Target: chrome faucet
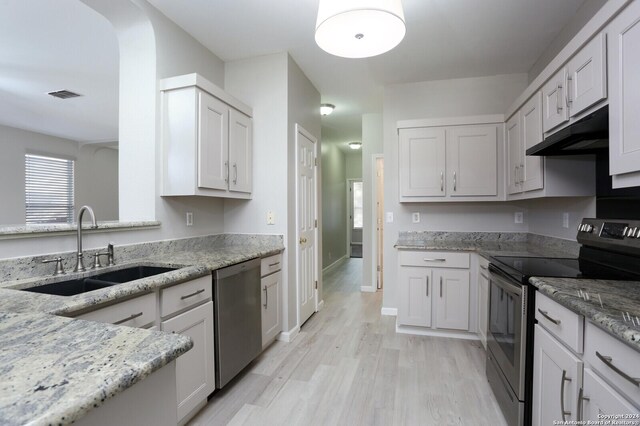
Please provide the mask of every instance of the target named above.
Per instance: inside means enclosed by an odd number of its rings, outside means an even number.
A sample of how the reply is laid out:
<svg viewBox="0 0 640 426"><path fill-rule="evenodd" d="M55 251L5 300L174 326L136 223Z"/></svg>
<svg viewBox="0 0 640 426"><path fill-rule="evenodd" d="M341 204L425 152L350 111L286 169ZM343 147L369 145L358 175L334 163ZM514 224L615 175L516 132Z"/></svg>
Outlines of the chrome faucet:
<svg viewBox="0 0 640 426"><path fill-rule="evenodd" d="M91 217L92 223L90 227L94 229L98 227L96 220L95 215L91 207L85 205L80 208L78 213L77 222L77 262L73 272L82 272L87 271L83 263L82 240L82 220L84 212L88 211Z"/></svg>

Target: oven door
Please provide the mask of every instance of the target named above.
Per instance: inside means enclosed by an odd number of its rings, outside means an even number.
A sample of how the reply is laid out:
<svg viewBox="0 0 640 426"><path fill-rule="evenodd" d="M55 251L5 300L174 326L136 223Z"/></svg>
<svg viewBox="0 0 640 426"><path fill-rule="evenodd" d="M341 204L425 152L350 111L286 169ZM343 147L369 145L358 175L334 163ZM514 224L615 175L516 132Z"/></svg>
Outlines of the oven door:
<svg viewBox="0 0 640 426"><path fill-rule="evenodd" d="M487 337L487 345L500 369L518 399L523 402L525 396L525 374L527 299L528 287L519 283L500 271L494 266L490 264L489 309L489 323Z"/></svg>

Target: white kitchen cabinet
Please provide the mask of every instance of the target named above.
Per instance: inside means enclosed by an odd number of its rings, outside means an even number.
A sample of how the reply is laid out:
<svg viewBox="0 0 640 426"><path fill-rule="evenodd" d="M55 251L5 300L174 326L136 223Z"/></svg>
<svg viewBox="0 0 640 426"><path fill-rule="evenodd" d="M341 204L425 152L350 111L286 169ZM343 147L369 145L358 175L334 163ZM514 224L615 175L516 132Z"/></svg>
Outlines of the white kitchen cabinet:
<svg viewBox="0 0 640 426"><path fill-rule="evenodd" d="M430 268L418 267L412 267L402 266L399 272L399 289L398 324L412 326L431 327L433 282L432 284L432 271Z"/></svg>
<svg viewBox="0 0 640 426"><path fill-rule="evenodd" d="M161 117L162 167L162 196L206 196L230 198L250 198L252 189L252 130L251 109L216 86L196 74L163 79L160 84L162 98Z"/></svg>
<svg viewBox="0 0 640 426"><path fill-rule="evenodd" d="M176 360L177 383L178 419L183 419L204 401L215 390L214 362L213 302L208 302L162 322L162 331L187 335L193 340L194 347Z"/></svg>
<svg viewBox="0 0 640 426"><path fill-rule="evenodd" d="M582 376L583 364L581 360L539 325L535 325L534 340L534 364L532 410L532 425L537 426L544 426L551 425L555 421L561 420L574 421L579 419L576 407L578 406L578 394L582 384Z"/></svg>
<svg viewBox="0 0 640 426"><path fill-rule="evenodd" d="M489 262L487 259L479 256L477 276L478 307L478 334L483 345L486 349L487 326L488 318L488 308L489 286L488 266Z"/></svg>
<svg viewBox="0 0 640 426"><path fill-rule="evenodd" d="M546 133L568 121L569 117L568 109L565 102L567 79L567 69L563 67L542 87L543 109L543 131Z"/></svg>
<svg viewBox="0 0 640 426"><path fill-rule="evenodd" d="M640 410L627 400L590 369L585 367L583 389L578 408L582 413L582 420L587 421L609 421L613 420L624 421L639 421L636 416L640 414ZM627 420L623 417L625 414L630 416Z"/></svg>
<svg viewBox="0 0 640 426"><path fill-rule="evenodd" d="M434 269L433 274L433 282L438 285L438 293L435 297L435 327L456 330L463 330L465 331L469 329L469 295L470 291L469 270L444 269Z"/></svg>
<svg viewBox="0 0 640 426"><path fill-rule="evenodd" d="M610 175L620 175L640 171L640 104L640 80L637 75L640 68L640 2L635 1L630 3L607 27L608 52L609 124L609 147ZM614 187L633 186L640 184L640 180L636 179L625 183L623 179L617 183L614 177Z"/></svg>
<svg viewBox="0 0 640 426"><path fill-rule="evenodd" d="M543 141L542 128L542 95L539 91L530 99L522 107L506 124L508 181L508 194L513 194L540 189L544 188L544 158L539 156L527 156L525 150Z"/></svg>
<svg viewBox="0 0 640 426"><path fill-rule="evenodd" d="M104 307L82 314L76 317L79 319L138 328L146 328L153 327L156 317L156 294L150 293Z"/></svg>
<svg viewBox="0 0 640 426"><path fill-rule="evenodd" d="M476 125L409 127L399 129L399 189L401 202L498 200L504 193L501 182L502 170L503 124L485 123Z"/></svg>
<svg viewBox="0 0 640 426"><path fill-rule="evenodd" d="M606 33L601 33L596 36L575 55L567 64L567 81L566 104L569 110L570 117L574 117L593 105L607 97L607 88Z"/></svg>
<svg viewBox="0 0 640 426"><path fill-rule="evenodd" d="M521 186L520 175L519 171L521 166L523 154L522 147L521 122L521 112L519 111L508 120L506 124L505 135L507 151L507 194L514 194L522 192Z"/></svg>
<svg viewBox="0 0 640 426"><path fill-rule="evenodd" d="M280 305L282 284L282 272L278 271L267 276L261 279L262 295L262 337L263 347L265 347L274 340L282 330L282 322Z"/></svg>

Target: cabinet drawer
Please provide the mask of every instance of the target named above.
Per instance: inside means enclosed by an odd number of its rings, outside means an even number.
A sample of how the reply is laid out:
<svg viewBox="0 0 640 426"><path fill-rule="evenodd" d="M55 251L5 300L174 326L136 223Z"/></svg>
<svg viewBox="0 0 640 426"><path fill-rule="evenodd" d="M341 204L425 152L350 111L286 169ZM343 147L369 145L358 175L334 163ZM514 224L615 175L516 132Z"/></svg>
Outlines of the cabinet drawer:
<svg viewBox="0 0 640 426"><path fill-rule="evenodd" d="M196 279L173 286L162 289L160 293L161 316L164 318L174 313L212 298L212 278L210 274Z"/></svg>
<svg viewBox="0 0 640 426"><path fill-rule="evenodd" d="M263 277L274 272L281 270L282 266L282 254L277 254L272 256L261 259L261 276Z"/></svg>
<svg viewBox="0 0 640 426"><path fill-rule="evenodd" d="M154 293L151 293L94 311L83 314L77 318L85 320L122 325L132 327L143 327L155 321L156 315L156 298Z"/></svg>
<svg viewBox="0 0 640 426"><path fill-rule="evenodd" d="M401 251L399 254L400 265L405 266L420 266L446 268L469 268L470 262L470 253L456 252L415 251Z"/></svg>
<svg viewBox="0 0 640 426"><path fill-rule="evenodd" d="M548 297L537 291L536 298L536 305L535 316L538 321L538 323L577 353L579 354L583 353L584 319L581 315L577 314L562 306Z"/></svg>
<svg viewBox="0 0 640 426"><path fill-rule="evenodd" d="M585 333L585 360L609 382L627 395L630 400L640 403L640 353L599 328L594 324L587 322Z"/></svg>

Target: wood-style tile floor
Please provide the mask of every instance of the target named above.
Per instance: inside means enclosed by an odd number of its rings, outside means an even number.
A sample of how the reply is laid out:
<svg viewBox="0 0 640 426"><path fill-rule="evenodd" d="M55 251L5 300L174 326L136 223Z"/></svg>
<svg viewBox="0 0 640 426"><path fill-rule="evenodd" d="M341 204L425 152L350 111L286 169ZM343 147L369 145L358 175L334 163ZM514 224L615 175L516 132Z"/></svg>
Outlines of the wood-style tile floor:
<svg viewBox="0 0 640 426"><path fill-rule="evenodd" d="M314 315L304 324L298 337L291 343L275 342L242 373L222 390L214 394L205 408L191 421L190 425L497 425L506 424L484 375L485 353L479 342L432 337L395 334L395 317L380 316L382 293L360 293L362 259L349 259L324 275L324 309Z"/></svg>

